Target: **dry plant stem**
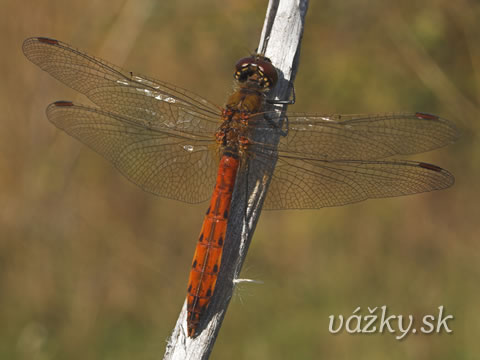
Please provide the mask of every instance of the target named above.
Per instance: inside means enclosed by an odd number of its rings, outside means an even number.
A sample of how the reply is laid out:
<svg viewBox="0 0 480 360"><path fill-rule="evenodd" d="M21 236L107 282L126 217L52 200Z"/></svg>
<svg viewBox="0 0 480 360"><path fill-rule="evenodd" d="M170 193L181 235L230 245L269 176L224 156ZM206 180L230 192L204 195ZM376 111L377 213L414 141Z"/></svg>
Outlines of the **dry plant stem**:
<svg viewBox="0 0 480 360"><path fill-rule="evenodd" d="M168 341L164 359L207 359L212 350L227 308L234 290L234 280L238 278L259 217L261 209L275 164L271 164L270 173L264 175L260 179L256 173L248 171L255 166L255 159L247 159L247 164L240 169L238 175L229 216L229 221L222 258L222 263L214 295L202 320L198 330L199 335L192 339L187 337L186 319L187 315L185 302L172 334ZM304 21L308 5L308 0L270 0L258 50L270 58L279 72L279 80L277 86L269 95L269 99L277 99L284 100L290 98L299 57L301 38L303 33ZM273 131L266 134L254 134L259 141L276 144L281 136L279 131ZM277 106L279 111L284 111L284 105Z"/></svg>

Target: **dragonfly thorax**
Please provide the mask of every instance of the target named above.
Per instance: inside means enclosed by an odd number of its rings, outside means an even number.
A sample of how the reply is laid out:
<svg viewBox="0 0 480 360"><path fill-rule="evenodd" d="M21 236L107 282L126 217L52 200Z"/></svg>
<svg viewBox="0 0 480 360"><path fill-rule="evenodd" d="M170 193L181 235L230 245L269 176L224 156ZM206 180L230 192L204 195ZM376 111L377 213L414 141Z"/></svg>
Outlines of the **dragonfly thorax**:
<svg viewBox="0 0 480 360"><path fill-rule="evenodd" d="M250 112L242 111L238 111L228 107L223 112L223 122L216 134L216 139L222 150L222 152L229 151L231 154L242 155L248 145L248 141L250 130L248 122L251 116Z"/></svg>
<svg viewBox="0 0 480 360"><path fill-rule="evenodd" d="M265 102L265 92L258 89L252 89L244 87L239 87L229 98L222 114L222 123L216 134L216 138L217 142L221 147L224 150L241 155L247 146L253 121L263 110Z"/></svg>
<svg viewBox="0 0 480 360"><path fill-rule="evenodd" d="M278 78L277 71L269 59L258 54L253 56L240 59L235 66L236 70L234 76L237 82L237 86L234 92L228 99L224 110L222 114L222 125L215 134L217 142L223 151L227 151L234 154L241 155L249 144L250 127L249 121L263 111L267 92L275 86Z"/></svg>

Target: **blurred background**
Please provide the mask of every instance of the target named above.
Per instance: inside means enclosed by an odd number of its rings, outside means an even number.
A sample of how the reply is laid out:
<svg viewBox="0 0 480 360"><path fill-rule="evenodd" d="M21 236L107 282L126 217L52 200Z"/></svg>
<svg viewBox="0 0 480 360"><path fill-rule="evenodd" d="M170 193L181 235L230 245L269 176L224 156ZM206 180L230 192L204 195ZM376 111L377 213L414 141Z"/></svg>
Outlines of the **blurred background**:
<svg viewBox="0 0 480 360"><path fill-rule="evenodd" d="M400 198L369 201L349 206L311 211L263 212L242 275L265 283L238 286L212 355L212 359L303 359L320 358L353 359L472 359L480 353L479 266L480 149L477 136L480 125L480 2L438 0L387 2L376 0L350 2L312 1L308 13L296 86L297 102L290 110L329 113L360 113L402 111L435 113L456 123L464 135L456 144L412 158L444 166L456 176L456 184L449 190ZM20 50L26 36L54 37L125 68L187 88L221 105L232 88L233 63L256 49L266 10L266 1L181 0L174 2L148 0L18 1L0 0L2 44L0 71L0 359L159 359L184 301L189 268L206 204L193 206L145 194L123 177L105 160L53 126L46 120L45 107L55 100L89 101L29 63ZM452 334L410 335L400 342L387 332L370 335L329 334L328 315L351 315L355 309L387 305L390 314L419 317L437 313L439 305L456 318L449 322Z"/></svg>

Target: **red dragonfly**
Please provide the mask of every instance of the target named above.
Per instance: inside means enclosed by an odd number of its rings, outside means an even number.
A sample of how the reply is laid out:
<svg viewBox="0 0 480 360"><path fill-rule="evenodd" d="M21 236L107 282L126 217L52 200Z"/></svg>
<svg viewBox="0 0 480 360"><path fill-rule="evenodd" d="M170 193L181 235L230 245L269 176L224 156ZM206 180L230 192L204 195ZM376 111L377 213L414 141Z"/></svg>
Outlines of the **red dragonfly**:
<svg viewBox="0 0 480 360"><path fill-rule="evenodd" d="M213 294L220 266L232 194L238 170L249 156L255 158L257 167L254 171L263 173L273 163L277 163L264 205L265 209L309 209L343 205L368 199L400 196L448 188L454 183L454 177L447 171L437 166L421 162L382 159L398 154L405 155L428 151L453 142L459 136L455 126L447 120L421 112L360 115L330 115L290 113L283 117L286 126L276 126L282 118L275 112L266 110L266 95L277 83L277 71L270 61L260 54L238 60L234 74L236 89L222 108L191 92L170 84L124 70L53 39L42 37L25 39L22 50L29 60L68 86L85 95L99 107L86 106L67 101L57 101L47 106L46 115L53 124L84 143L112 162L115 167L130 180L144 190L157 195L190 203L205 201L214 188L197 245L189 279L187 301L188 317L187 321L188 335L194 337L201 318ZM253 131L280 131L284 134L277 147L254 140Z"/></svg>

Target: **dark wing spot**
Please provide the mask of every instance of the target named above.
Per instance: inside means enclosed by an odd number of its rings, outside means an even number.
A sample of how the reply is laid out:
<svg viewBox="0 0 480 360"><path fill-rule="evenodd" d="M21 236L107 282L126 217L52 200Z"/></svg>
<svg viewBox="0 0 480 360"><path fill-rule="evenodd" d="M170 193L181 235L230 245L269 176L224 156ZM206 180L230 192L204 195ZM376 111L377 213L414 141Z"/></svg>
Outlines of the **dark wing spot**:
<svg viewBox="0 0 480 360"><path fill-rule="evenodd" d="M206 212L206 214L207 216L210 212L210 206L209 206Z"/></svg>
<svg viewBox="0 0 480 360"><path fill-rule="evenodd" d="M218 272L218 266L216 263L213 268L213 272L216 273Z"/></svg>
<svg viewBox="0 0 480 360"><path fill-rule="evenodd" d="M195 259L192 265L192 268L195 268L197 264L197 260Z"/></svg>
<svg viewBox="0 0 480 360"><path fill-rule="evenodd" d="M199 242L202 242L203 240L203 232L202 232L199 238Z"/></svg>
<svg viewBox="0 0 480 360"><path fill-rule="evenodd" d="M57 40L45 37L38 37L37 40L42 43L45 43L51 45L57 45L59 44Z"/></svg>
<svg viewBox="0 0 480 360"><path fill-rule="evenodd" d="M211 289L208 289L206 295L208 297L210 297L212 293Z"/></svg>
<svg viewBox="0 0 480 360"><path fill-rule="evenodd" d="M74 106L74 104L70 101L57 101L52 104L59 107L71 106Z"/></svg>
<svg viewBox="0 0 480 360"><path fill-rule="evenodd" d="M426 163L419 163L419 166L423 168L439 172L443 171L441 170L443 169L435 165Z"/></svg>
<svg viewBox="0 0 480 360"><path fill-rule="evenodd" d="M187 291L187 292L191 293L190 292L192 288L192 284L190 284Z"/></svg>
<svg viewBox="0 0 480 360"><path fill-rule="evenodd" d="M418 112L414 114L416 115L415 116L420 119L429 120L437 120L439 119L438 116L430 114Z"/></svg>
<svg viewBox="0 0 480 360"><path fill-rule="evenodd" d="M228 217L228 210L225 210L223 216L226 220Z"/></svg>
<svg viewBox="0 0 480 360"><path fill-rule="evenodd" d="M220 235L220 237L218 241L218 245L221 246L223 245L223 239Z"/></svg>

